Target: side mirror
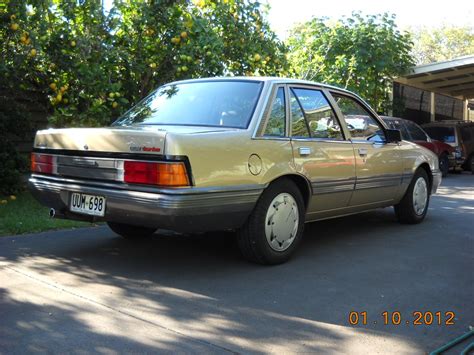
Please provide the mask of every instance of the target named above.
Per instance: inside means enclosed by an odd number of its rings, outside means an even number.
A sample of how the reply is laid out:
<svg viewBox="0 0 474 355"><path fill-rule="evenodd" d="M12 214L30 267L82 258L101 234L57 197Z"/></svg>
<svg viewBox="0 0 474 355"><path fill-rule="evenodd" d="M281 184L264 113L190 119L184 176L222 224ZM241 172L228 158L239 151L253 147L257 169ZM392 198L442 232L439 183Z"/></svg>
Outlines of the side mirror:
<svg viewBox="0 0 474 355"><path fill-rule="evenodd" d="M387 143L393 143L400 142L402 139L400 130L396 129L386 129L385 132Z"/></svg>

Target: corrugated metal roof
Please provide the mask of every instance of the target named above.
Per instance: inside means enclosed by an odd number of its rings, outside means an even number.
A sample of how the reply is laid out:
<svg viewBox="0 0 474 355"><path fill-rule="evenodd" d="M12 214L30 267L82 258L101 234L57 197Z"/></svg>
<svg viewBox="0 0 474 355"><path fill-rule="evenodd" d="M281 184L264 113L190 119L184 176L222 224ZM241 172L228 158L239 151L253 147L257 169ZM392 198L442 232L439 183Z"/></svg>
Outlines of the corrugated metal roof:
<svg viewBox="0 0 474 355"><path fill-rule="evenodd" d="M462 99L474 99L474 55L471 55L447 61L434 63L414 67L411 73L394 80L398 82L421 89L431 91L456 97Z"/></svg>

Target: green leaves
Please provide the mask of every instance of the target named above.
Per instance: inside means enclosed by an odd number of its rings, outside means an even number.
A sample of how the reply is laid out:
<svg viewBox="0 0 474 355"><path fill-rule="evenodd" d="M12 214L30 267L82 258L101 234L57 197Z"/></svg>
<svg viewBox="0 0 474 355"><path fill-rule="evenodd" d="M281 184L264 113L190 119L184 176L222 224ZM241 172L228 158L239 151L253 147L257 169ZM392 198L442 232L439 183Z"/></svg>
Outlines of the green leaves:
<svg viewBox="0 0 474 355"><path fill-rule="evenodd" d="M360 13L356 12L349 18L344 17L335 22L329 22L323 18L316 18L294 28L287 42L289 49L289 61L295 76L336 85L356 92L369 101L373 108L380 112L387 112L390 103L389 96L391 89L390 79L404 73L413 65L413 61L409 53L412 45L410 35L400 33L396 27L394 20L396 16L388 14L364 16Z"/></svg>
<svg viewBox="0 0 474 355"><path fill-rule="evenodd" d="M33 87L48 96L52 108L51 124L61 126L92 125L97 126L109 124L132 104L148 94L151 90L164 83L181 79L221 75L280 75L289 68L285 57L286 48L271 30L264 16L265 9L257 2L238 0L217 1L213 0L175 1L115 0L112 9L105 15L99 1L39 0L6 0L6 6L0 9L0 30L1 50L0 73L7 80L6 85L16 89ZM109 98L111 92L119 92L118 98Z"/></svg>
<svg viewBox="0 0 474 355"><path fill-rule="evenodd" d="M419 28L414 30L414 41L413 54L416 59L418 64L426 64L439 61L444 61L467 55L472 55L474 52L474 26L450 26L452 27L443 26L432 29L426 28Z"/></svg>

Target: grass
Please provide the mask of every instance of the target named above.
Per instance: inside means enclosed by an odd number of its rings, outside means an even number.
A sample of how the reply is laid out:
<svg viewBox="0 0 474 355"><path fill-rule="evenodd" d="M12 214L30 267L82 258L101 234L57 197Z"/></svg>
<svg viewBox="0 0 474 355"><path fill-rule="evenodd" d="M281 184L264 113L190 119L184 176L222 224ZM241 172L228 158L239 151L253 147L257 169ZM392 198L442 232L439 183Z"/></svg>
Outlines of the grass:
<svg viewBox="0 0 474 355"><path fill-rule="evenodd" d="M28 233L33 233L50 230L69 228L90 226L90 223L49 218L49 208L41 205L35 200L29 192L24 192L14 197L0 197L0 236L21 234Z"/></svg>

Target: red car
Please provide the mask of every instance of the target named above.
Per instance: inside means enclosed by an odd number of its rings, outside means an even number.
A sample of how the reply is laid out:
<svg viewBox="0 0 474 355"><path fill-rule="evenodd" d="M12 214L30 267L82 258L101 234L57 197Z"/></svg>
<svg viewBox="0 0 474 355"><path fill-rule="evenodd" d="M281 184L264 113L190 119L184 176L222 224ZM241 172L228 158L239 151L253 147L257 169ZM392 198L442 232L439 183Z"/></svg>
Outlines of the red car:
<svg viewBox="0 0 474 355"><path fill-rule="evenodd" d="M450 168L456 168L456 162L454 153L455 149L450 145L440 141L431 139L427 133L418 125L411 121L399 118L393 117L382 116L383 121L391 128L401 130L401 135L403 140L411 141L424 147L432 151L438 156L439 162L439 167L444 178L448 173Z"/></svg>

